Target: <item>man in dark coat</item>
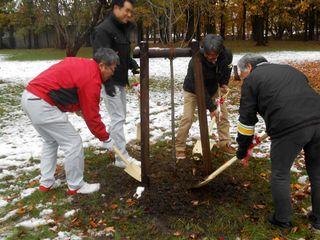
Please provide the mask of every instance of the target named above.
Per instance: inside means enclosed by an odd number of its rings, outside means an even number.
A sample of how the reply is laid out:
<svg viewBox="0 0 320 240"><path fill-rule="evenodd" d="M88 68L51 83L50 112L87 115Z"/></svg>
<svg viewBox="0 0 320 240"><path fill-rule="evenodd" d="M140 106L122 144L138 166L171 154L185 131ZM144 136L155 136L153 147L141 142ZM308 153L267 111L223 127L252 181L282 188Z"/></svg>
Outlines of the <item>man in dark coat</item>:
<svg viewBox="0 0 320 240"><path fill-rule="evenodd" d="M232 67L232 62L233 56L230 50L224 47L222 37L218 35L208 34L203 40L203 49L201 49L200 56L202 66L205 91L206 106L210 113L211 118L216 117L218 130L220 150L230 154L235 154L235 149L230 144L231 140L229 130L230 125L228 119L228 113L225 104L221 104L221 113L220 117L217 117L218 113L216 104L216 100L219 96L218 92L220 87L222 95L228 91L228 85ZM193 122L193 118L197 103L197 97L195 93L195 85L193 60L191 59L188 66L188 70L183 84L184 94L184 110L177 135L176 148L176 159L184 159L185 157L186 140L191 126Z"/></svg>
<svg viewBox="0 0 320 240"><path fill-rule="evenodd" d="M104 90L102 96L104 97L107 109L111 119L111 122L109 131L112 138L124 156L131 162L138 164L141 163L129 156L129 155L126 149L126 143L124 131L124 127L126 116L126 92L125 87L129 84L128 79L128 69L131 69L134 74L139 73L139 67L135 60L131 58L130 53L131 52L130 45L130 33L134 25L131 23L134 0L112 0L112 12L104 21L95 28L93 35L93 51L96 52L98 48L105 47L110 48L117 52L120 58L120 62L112 78L108 82L104 83ZM117 155L115 165L119 167L125 167L124 163Z"/></svg>
<svg viewBox="0 0 320 240"><path fill-rule="evenodd" d="M295 159L302 149L304 150L306 167L311 185L312 209L309 215L313 228L320 229L320 96L309 86L307 77L303 73L288 65L276 64L271 64L262 56L253 54L249 54L242 57L238 63L239 75L244 80L241 91L240 110L237 141L239 145L237 152L237 157L242 160L246 155L253 138L254 132L254 127L257 121L257 112L265 119L266 130L271 139L271 189L274 203L275 211L268 219L271 224L277 227L290 229L292 226L291 222L292 214L290 192L290 170Z"/></svg>

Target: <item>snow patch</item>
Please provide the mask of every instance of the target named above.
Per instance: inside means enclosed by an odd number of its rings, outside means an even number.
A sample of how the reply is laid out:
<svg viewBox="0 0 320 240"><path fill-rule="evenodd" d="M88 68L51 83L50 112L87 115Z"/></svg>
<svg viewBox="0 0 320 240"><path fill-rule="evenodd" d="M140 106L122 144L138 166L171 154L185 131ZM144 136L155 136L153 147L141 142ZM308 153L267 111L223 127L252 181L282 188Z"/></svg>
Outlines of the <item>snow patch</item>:
<svg viewBox="0 0 320 240"><path fill-rule="evenodd" d="M47 220L38 218L32 218L28 220L26 220L17 224L16 226L20 227L18 226L24 227L30 229L36 228L36 227L48 224L53 222L55 221L51 219Z"/></svg>

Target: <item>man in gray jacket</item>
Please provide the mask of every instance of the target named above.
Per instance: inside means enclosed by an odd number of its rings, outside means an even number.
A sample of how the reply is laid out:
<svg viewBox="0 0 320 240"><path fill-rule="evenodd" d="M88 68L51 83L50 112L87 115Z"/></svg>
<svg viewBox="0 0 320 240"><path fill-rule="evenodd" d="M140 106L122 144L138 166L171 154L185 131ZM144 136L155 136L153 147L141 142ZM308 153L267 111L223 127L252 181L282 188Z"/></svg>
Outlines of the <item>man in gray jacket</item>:
<svg viewBox="0 0 320 240"><path fill-rule="evenodd" d="M95 28L93 36L93 52L102 47L111 48L119 54L120 62L112 78L104 84L104 90L102 94L106 104L107 110L111 118L111 122L109 131L112 138L124 156L131 162L140 165L140 162L135 159L130 157L126 149L126 141L124 131L124 127L126 116L126 91L125 87L129 84L128 79L128 69L131 69L134 74L139 73L139 67L135 60L131 58L130 53L131 52L130 45L130 33L133 28L133 24L131 23L134 0L112 0L112 12L102 23ZM117 155L116 157L115 166L122 167L126 166L122 160Z"/></svg>

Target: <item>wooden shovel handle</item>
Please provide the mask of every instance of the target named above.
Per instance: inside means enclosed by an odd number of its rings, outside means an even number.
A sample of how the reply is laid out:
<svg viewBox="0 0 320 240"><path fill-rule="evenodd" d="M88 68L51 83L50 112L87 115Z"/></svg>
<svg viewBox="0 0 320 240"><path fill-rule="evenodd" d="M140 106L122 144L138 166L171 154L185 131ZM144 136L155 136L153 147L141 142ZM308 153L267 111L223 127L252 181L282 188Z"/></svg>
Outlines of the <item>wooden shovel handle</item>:
<svg viewBox="0 0 320 240"><path fill-rule="evenodd" d="M116 146L113 146L115 152L128 166L129 164L129 162L125 157Z"/></svg>

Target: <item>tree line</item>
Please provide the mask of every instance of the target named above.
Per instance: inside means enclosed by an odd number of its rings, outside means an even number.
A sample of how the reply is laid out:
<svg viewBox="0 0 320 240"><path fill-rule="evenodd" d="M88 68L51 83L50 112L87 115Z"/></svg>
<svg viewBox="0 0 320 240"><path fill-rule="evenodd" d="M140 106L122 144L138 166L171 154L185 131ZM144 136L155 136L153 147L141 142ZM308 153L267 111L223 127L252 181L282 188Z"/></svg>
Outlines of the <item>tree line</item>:
<svg viewBox="0 0 320 240"><path fill-rule="evenodd" d="M259 45L267 45L269 38L278 40L287 39L308 41L313 40L319 40L320 0L139 0L135 6L136 42L143 40L165 45L177 42L185 45L192 39L200 40L206 33L217 33L227 39L243 40L252 39ZM90 42L90 36L93 28L98 24L109 14L111 6L111 0L0 0L0 48L5 47L2 41L2 37L5 33L9 35L10 47L15 48L15 35L20 34L26 38L28 48L39 48L37 36L50 28L55 30L57 39L56 48L66 49L66 56L75 56L80 48L86 43Z"/></svg>

